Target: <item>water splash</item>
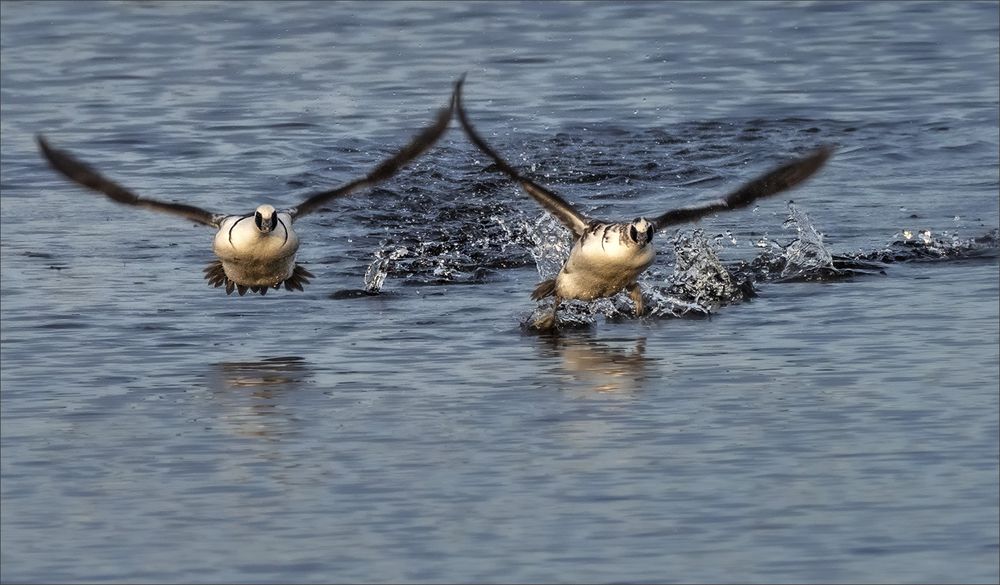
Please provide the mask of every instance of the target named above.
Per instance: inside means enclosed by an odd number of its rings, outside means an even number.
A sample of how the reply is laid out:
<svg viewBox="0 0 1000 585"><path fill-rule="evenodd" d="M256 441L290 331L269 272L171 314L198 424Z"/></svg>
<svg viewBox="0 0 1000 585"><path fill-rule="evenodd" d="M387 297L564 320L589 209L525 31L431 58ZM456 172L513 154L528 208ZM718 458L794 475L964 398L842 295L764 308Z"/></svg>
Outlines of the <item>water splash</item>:
<svg viewBox="0 0 1000 585"><path fill-rule="evenodd" d="M947 231L941 231L938 235L927 229L916 230L904 229L893 236L893 240L884 249L867 252L860 252L850 258L858 260L888 263L914 261L931 261L971 257L993 253L997 250L1000 230L994 229L980 237L963 238Z"/></svg>
<svg viewBox="0 0 1000 585"><path fill-rule="evenodd" d="M674 294L709 309L740 300L744 297L744 287L722 263L718 255L723 246L720 239L709 240L701 229L695 229L691 233L679 232L671 242L674 252L674 271L670 278L669 290Z"/></svg>
<svg viewBox="0 0 1000 585"><path fill-rule="evenodd" d="M389 273L393 262L407 256L411 252L407 249L402 247L393 247L387 242L383 241L380 247L375 253L375 258L369 265L364 276L365 290L367 294L379 294L386 278Z"/></svg>
<svg viewBox="0 0 1000 585"><path fill-rule="evenodd" d="M543 280L555 277L564 263L568 258L573 245L572 234L549 213L543 213L534 221L526 224L526 232L530 245L528 250L535 263L540 279Z"/></svg>
<svg viewBox="0 0 1000 585"><path fill-rule="evenodd" d="M609 310L609 299L599 299L595 301L588 302L573 300L563 300L560 304L557 317L558 327L562 329L572 329L589 328L595 324L597 316ZM551 313L553 300L551 297L538 302L530 314L521 321L522 329L530 331L535 330L534 322Z"/></svg>
<svg viewBox="0 0 1000 585"><path fill-rule="evenodd" d="M401 279L408 285L467 284L486 282L493 271L526 265L528 261L524 252L528 239L519 213L500 204L473 201L444 203L436 206L423 205L419 202L407 202L405 213L382 219L384 229L393 235L382 240L367 267L364 279L366 291L371 295L380 292L388 276Z"/></svg>
<svg viewBox="0 0 1000 585"><path fill-rule="evenodd" d="M752 282L734 273L725 266L718 256L726 241L734 242L735 238L728 234L709 239L700 228L690 232L680 231L671 241L674 257L672 274L667 278L665 287L651 287L647 293L650 303L649 315L659 317L678 317L707 316L723 306L741 301L754 295Z"/></svg>
<svg viewBox="0 0 1000 585"><path fill-rule="evenodd" d="M788 229L795 229L797 238L784 248L784 265L780 274L781 280L807 280L837 272L833 262L833 256L823 243L823 236L817 229L809 216L790 202L788 206L789 216L782 226Z"/></svg>
<svg viewBox="0 0 1000 585"><path fill-rule="evenodd" d="M823 242L823 236L807 213L790 202L788 208L788 216L783 224L784 229L795 229L795 240L783 245L765 236L753 242L754 247L761 249L760 253L751 260L742 262L733 267L733 272L748 280L755 281L785 282L835 280L852 276L856 274L839 263L837 258Z"/></svg>

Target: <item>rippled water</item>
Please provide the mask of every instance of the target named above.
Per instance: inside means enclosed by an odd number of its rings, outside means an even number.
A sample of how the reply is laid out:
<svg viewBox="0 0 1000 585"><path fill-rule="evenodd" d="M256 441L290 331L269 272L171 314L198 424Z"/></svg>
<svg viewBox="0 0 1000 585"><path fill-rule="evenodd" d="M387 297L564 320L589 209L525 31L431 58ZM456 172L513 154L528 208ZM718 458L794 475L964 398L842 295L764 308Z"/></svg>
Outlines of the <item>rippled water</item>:
<svg viewBox="0 0 1000 585"><path fill-rule="evenodd" d="M998 229L998 5L994 3L341 3L0 3L2 410L0 549L2 581L236 582L571 581L997 582L1000 547L998 500L1000 342ZM705 200L816 144L835 144L838 153L817 177L790 195L658 235L658 259L641 281L653 314L634 320L626 298L567 304L561 335L539 336L526 328L537 308L529 292L565 258L568 235L452 128L439 146L387 183L299 222L300 259L316 276L304 292L230 298L201 279L213 234L182 221L115 205L65 182L44 165L32 140L37 131L141 193L241 214L265 201L288 207L304 194L354 178L407 140L447 99L453 80L467 70L466 105L479 130L517 165L594 216L627 219Z"/></svg>

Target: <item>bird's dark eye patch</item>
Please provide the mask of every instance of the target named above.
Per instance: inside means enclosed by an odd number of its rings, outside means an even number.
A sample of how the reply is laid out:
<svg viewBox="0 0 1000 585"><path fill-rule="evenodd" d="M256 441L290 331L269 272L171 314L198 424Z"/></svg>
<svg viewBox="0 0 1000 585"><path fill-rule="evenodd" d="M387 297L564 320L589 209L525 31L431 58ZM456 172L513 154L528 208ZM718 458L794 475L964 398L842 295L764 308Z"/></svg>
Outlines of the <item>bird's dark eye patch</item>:
<svg viewBox="0 0 1000 585"><path fill-rule="evenodd" d="M638 242L638 232L635 226L631 224L630 229L630 235L631 239L635 242Z"/></svg>
<svg viewBox="0 0 1000 585"><path fill-rule="evenodd" d="M654 228L651 224L647 229L647 241L651 241L653 237L655 232Z"/></svg>
<svg viewBox="0 0 1000 585"><path fill-rule="evenodd" d="M263 227L263 220L262 216L259 212L255 212L254 219L256 225L259 229Z"/></svg>

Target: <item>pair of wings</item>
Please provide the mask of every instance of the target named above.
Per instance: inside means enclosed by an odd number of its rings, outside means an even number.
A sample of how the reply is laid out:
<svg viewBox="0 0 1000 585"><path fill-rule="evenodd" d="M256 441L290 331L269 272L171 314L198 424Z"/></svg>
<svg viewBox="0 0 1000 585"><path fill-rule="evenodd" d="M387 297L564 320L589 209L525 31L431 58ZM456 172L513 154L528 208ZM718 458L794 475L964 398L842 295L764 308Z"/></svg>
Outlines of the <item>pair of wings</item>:
<svg viewBox="0 0 1000 585"><path fill-rule="evenodd" d="M783 165L753 180L722 198L697 205L675 209L648 220L652 222L657 230L673 225L695 221L714 213L746 207L758 199L770 196L795 187L817 172L832 154L832 147L822 147L806 156ZM462 80L458 81L455 91L454 105L463 129L474 144L495 162L498 168L520 184L525 191L580 238L594 219L585 216L559 195L523 176L490 147L477 132L469 120L462 104Z"/></svg>
<svg viewBox="0 0 1000 585"><path fill-rule="evenodd" d="M402 149L379 165L366 176L331 190L322 191L309 195L298 205L288 210L293 219L316 211L330 201L386 180L427 150L443 135L455 110L467 135L476 146L495 161L501 170L520 183L527 193L577 235L582 235L593 219L586 217L560 196L523 176L490 147L478 134L467 117L460 98L464 76L456 84L449 106L440 110L434 122L423 130ZM792 161L757 178L722 198L698 205L671 210L651 220L656 229L693 221L718 212L746 207L758 199L770 196L795 187L817 172L832 154L832 148L823 147L803 158ZM118 203L174 214L204 225L218 227L228 214L214 213L196 206L142 197L111 180L65 151L53 148L41 134L37 138L42 153L54 169L78 184L104 194Z"/></svg>
<svg viewBox="0 0 1000 585"><path fill-rule="evenodd" d="M177 215L201 224L218 228L223 220L232 214L214 213L196 206L141 197L130 190L107 178L93 168L65 151L53 148L42 135L37 135L36 139L43 155L54 169L72 181L105 195L119 203ZM434 122L414 137L409 144L374 168L368 175L334 189L322 191L309 195L298 205L287 210L293 219L315 212L331 200L342 197L387 179L431 147L444 133L453 115L455 94L453 94L449 105L439 111ZM456 92L461 82L456 83Z"/></svg>

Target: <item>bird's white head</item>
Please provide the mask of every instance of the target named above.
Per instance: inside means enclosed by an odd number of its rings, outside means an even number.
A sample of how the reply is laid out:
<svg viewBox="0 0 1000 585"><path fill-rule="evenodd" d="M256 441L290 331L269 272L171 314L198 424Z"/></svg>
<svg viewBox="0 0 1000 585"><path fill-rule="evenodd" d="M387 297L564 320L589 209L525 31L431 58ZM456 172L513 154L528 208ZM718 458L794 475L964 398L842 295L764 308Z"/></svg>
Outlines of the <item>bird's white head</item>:
<svg viewBox="0 0 1000 585"><path fill-rule="evenodd" d="M277 227L278 221L278 214L276 209L272 206L268 204L263 204L258 207L254 214L254 221L256 226L261 233L269 233Z"/></svg>
<svg viewBox="0 0 1000 585"><path fill-rule="evenodd" d="M640 217L632 221L627 230L628 237L631 241L640 246L644 246L650 243L655 232L655 226L650 222L644 218Z"/></svg>

